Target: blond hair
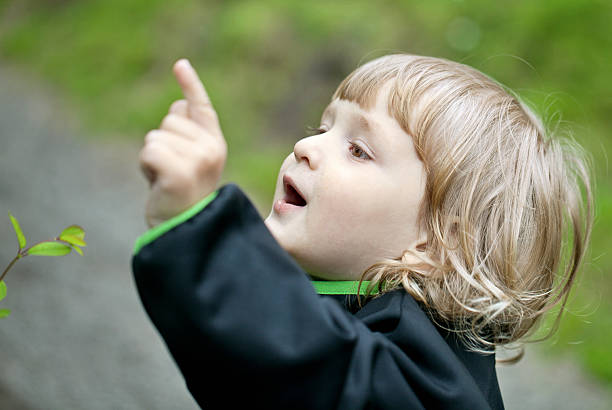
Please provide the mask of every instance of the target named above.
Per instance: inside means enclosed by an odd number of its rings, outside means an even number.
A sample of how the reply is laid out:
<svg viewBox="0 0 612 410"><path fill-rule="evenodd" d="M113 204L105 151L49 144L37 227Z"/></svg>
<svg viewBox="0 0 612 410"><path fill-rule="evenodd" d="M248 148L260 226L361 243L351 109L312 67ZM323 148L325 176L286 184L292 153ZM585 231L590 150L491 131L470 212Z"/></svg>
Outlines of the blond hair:
<svg viewBox="0 0 612 410"><path fill-rule="evenodd" d="M362 280L369 279L384 291L402 287L422 304L433 319L455 331L472 350L489 352L496 346L515 342L529 334L543 313L560 304L561 308L551 332L556 328L585 251L592 225L592 197L587 157L578 145L570 140L548 135L542 123L518 97L490 78L472 67L438 58L399 54L381 57L358 68L341 83L332 97L355 102L365 109L371 108L382 85L392 81L388 102L388 112L411 137L426 171L426 190L419 216L428 237L425 252L407 249L403 257L374 264L363 273ZM424 262L418 266L407 263L408 255L416 255Z"/></svg>

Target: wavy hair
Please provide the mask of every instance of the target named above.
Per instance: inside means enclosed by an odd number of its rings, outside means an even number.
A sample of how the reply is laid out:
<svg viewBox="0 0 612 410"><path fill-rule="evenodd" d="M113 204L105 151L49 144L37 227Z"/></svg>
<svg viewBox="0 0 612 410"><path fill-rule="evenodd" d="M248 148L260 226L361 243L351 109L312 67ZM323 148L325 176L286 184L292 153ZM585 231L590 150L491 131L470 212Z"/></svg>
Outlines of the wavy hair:
<svg viewBox="0 0 612 410"><path fill-rule="evenodd" d="M491 353L495 346L516 342L531 333L541 315L557 305L561 307L549 335L557 328L589 239L593 217L593 203L588 156L572 139L553 135L547 132L540 119L513 93L483 73L466 65L439 58L397 54L378 58L359 67L343 80L332 97L355 102L367 110L373 106L378 90L389 81L393 83L388 99L388 112L411 137L426 171L426 189L419 216L427 235L426 250L407 249L402 257L378 262L368 268L360 278L371 280L369 292L377 285L382 292L402 287L420 303L437 323L456 332L471 350ZM408 263L408 255L417 256L423 262L417 266Z"/></svg>

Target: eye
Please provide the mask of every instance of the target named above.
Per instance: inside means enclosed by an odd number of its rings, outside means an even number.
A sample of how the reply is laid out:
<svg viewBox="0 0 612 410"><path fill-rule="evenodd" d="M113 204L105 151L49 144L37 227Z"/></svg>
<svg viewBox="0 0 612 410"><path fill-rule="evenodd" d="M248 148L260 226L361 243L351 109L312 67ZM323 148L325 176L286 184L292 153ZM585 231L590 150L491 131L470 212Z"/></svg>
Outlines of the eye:
<svg viewBox="0 0 612 410"><path fill-rule="evenodd" d="M361 147L354 143L351 143L349 150L352 156L356 157L357 158L367 160L371 159L371 158Z"/></svg>

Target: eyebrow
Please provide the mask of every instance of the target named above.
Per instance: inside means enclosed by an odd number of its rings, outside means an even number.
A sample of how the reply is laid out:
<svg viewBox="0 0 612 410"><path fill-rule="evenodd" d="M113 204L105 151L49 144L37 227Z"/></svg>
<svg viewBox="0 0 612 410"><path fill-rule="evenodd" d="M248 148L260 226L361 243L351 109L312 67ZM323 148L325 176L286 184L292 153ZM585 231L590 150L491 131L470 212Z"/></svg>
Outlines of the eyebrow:
<svg viewBox="0 0 612 410"><path fill-rule="evenodd" d="M372 130L372 126L371 128L369 121L362 115L358 114L356 116L357 122L359 125L359 127L368 132ZM336 108L332 106L328 106L324 111L322 115L322 117L329 115L334 116L336 112Z"/></svg>
<svg viewBox="0 0 612 410"><path fill-rule="evenodd" d="M370 125L368 121L364 116L360 115L358 115L358 121L360 128L364 129L364 130L369 132L371 129Z"/></svg>

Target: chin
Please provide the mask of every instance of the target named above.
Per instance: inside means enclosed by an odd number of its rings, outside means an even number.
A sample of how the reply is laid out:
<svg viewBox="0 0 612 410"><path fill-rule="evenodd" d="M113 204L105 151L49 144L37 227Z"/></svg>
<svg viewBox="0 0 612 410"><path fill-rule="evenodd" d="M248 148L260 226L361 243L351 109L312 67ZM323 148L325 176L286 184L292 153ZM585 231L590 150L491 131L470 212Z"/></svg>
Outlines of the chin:
<svg viewBox="0 0 612 410"><path fill-rule="evenodd" d="M284 249L291 254L291 248L287 242L284 238L282 234L282 228L277 221L275 221L272 214L271 214L263 221L269 231L280 246Z"/></svg>
<svg viewBox="0 0 612 410"><path fill-rule="evenodd" d="M276 241L280 243L275 227L274 228L275 223L272 218L272 217L271 213L264 221L264 223L268 230L276 240Z"/></svg>

